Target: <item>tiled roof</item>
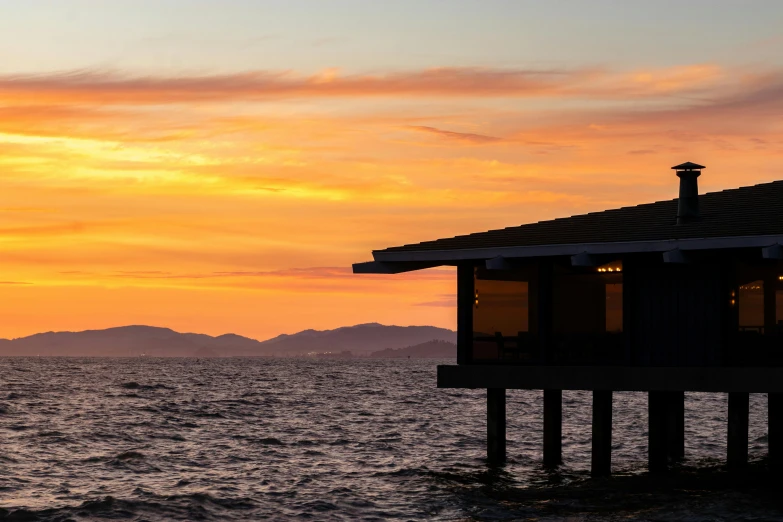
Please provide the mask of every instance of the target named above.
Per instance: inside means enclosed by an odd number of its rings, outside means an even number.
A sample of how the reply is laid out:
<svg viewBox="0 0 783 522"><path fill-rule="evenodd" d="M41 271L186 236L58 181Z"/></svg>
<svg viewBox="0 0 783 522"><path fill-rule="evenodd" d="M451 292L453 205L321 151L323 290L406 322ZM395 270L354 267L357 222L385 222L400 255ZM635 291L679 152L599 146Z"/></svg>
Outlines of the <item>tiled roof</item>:
<svg viewBox="0 0 783 522"><path fill-rule="evenodd" d="M699 195L700 220L681 225L676 225L677 199L603 211L484 232L389 248L378 252L406 252L567 244L709 238L783 234L783 180L769 183Z"/></svg>

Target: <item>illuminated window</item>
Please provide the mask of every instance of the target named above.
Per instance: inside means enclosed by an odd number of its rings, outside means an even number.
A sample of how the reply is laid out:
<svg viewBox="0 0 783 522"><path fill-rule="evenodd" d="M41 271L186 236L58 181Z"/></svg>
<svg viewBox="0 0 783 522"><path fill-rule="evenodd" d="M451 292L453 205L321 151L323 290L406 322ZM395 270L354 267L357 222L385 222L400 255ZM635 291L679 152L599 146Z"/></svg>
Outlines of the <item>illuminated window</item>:
<svg viewBox="0 0 783 522"><path fill-rule="evenodd" d="M783 290L776 290L776 323L778 324L778 328L780 331L783 326Z"/></svg>
<svg viewBox="0 0 783 522"><path fill-rule="evenodd" d="M783 276L778 276L778 283L775 295L776 297L776 306L775 319L777 327L777 331L778 335L783 335Z"/></svg>
<svg viewBox="0 0 783 522"><path fill-rule="evenodd" d="M606 332L611 333L619 333L623 331L623 286L622 282L608 282L605 284L606 292Z"/></svg>
<svg viewBox="0 0 783 522"><path fill-rule="evenodd" d="M518 357L529 331L529 288L528 277L521 271L501 271L476 268L474 281L475 287L473 318L473 359L495 359L513 355Z"/></svg>
<svg viewBox="0 0 783 522"><path fill-rule="evenodd" d="M623 296L622 261L616 261L591 269L574 269L564 268L557 271L555 275L554 296L554 323L555 335L596 335L606 333L620 333L623 329Z"/></svg>
<svg viewBox="0 0 783 522"><path fill-rule="evenodd" d="M742 331L750 331L763 333L764 329L764 284L763 280L757 280L741 285L739 288L738 296L739 314L739 329Z"/></svg>

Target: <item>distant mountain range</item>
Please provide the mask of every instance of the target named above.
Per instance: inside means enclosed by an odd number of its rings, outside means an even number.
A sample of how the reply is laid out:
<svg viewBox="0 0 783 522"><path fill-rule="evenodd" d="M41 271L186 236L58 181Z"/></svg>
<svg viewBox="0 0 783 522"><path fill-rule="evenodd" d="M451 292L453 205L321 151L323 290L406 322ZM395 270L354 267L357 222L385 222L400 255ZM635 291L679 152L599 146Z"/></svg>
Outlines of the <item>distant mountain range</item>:
<svg viewBox="0 0 783 522"><path fill-rule="evenodd" d="M432 340L417 345L401 348L387 348L383 350L372 352L369 356L379 358L456 358L457 348L455 343L449 341L439 340Z"/></svg>
<svg viewBox="0 0 783 522"><path fill-rule="evenodd" d="M456 342L456 333L451 330L430 326L388 326L375 323L369 323L329 330L306 330L293 334L284 334L265 341L261 341L233 334L227 334L215 337L203 334L182 333L166 328L138 325L77 332L48 332L11 340L0 339L0 356L39 356L135 357L144 355L155 357L223 357L246 356L293 356L316 352L331 352L350 351L358 355L366 355L377 351L410 347L434 340Z"/></svg>

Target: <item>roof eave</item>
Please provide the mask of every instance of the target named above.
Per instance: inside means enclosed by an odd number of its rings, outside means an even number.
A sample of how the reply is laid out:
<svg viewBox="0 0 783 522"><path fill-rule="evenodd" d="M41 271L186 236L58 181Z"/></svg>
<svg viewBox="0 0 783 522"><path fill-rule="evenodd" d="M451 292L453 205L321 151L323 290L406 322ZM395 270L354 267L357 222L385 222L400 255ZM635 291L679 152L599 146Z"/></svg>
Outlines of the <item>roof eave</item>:
<svg viewBox="0 0 783 522"><path fill-rule="evenodd" d="M739 236L708 238L673 239L646 241L583 243L525 246L494 247L467 249L433 250L373 251L374 261L384 263L417 262L448 264L460 261L485 260L497 257L514 258L527 258L575 255L586 252L592 254L612 254L662 252L678 249L685 251L690 250L700 250L766 247L777 244L783 244L783 235L758 235L754 236Z"/></svg>

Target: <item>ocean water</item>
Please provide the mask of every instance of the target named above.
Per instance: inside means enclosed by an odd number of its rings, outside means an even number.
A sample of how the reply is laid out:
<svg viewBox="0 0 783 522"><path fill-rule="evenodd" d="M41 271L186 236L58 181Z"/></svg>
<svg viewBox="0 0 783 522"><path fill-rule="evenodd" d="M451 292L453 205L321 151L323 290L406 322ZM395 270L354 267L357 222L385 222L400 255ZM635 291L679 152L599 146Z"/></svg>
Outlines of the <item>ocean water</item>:
<svg viewBox="0 0 783 522"><path fill-rule="evenodd" d="M591 395L584 392L564 392L564 465L554 472L541 469L542 395L540 391L508 391L508 465L491 469L485 462L485 392L481 390L440 390L435 387L436 364L449 361L417 360L0 358L0 520L498 520L673 520L783 520L779 491L765 470L766 436L766 395L751 395L750 456L757 463L743 477L729 476L721 468L725 453L726 395L686 394L686 463L670 475L659 479L646 473L646 395L637 393L614 394L613 479L589 480Z"/></svg>

